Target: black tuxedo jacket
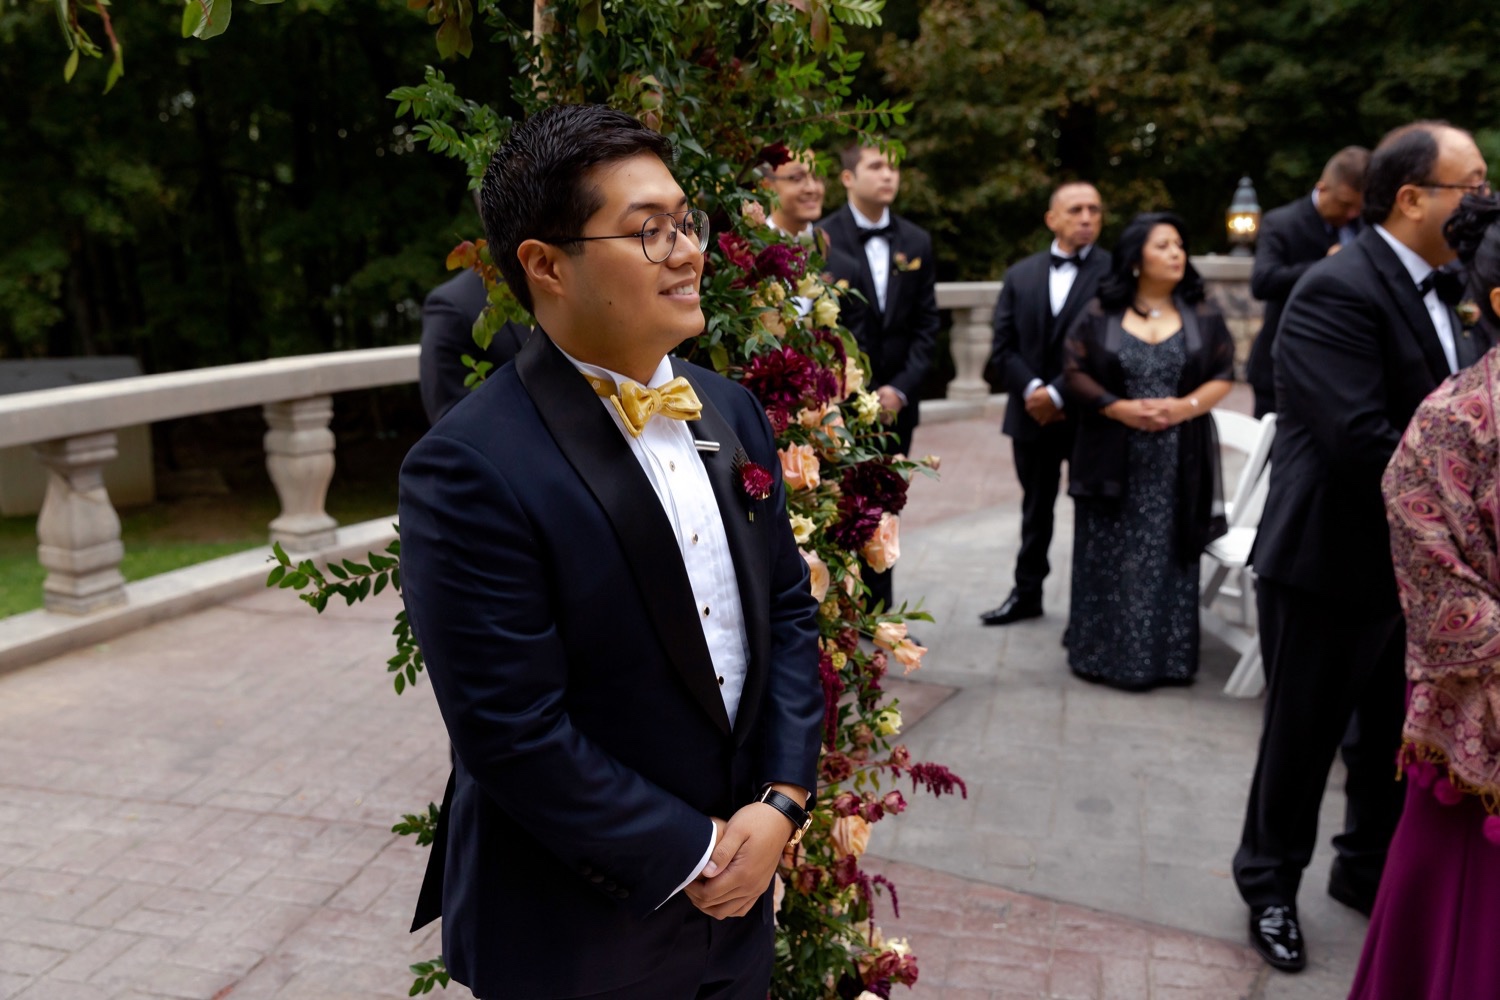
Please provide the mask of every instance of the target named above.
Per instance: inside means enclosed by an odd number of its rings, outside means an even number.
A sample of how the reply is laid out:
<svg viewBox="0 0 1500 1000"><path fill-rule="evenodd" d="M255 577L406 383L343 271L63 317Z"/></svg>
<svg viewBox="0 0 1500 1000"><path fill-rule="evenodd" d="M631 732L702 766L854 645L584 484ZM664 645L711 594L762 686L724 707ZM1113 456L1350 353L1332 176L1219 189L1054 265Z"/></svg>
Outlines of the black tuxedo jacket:
<svg viewBox="0 0 1500 1000"><path fill-rule="evenodd" d="M481 352L473 338L473 325L486 305L487 295L483 280L472 271L466 269L432 290L423 303L421 347L419 362L419 390L429 423L434 423L471 390L463 384L470 370L461 360L464 355L491 362L496 370L514 357L531 334L531 327L508 321L497 332L488 350Z"/></svg>
<svg viewBox="0 0 1500 1000"><path fill-rule="evenodd" d="M400 490L403 596L456 756L444 867L428 876L441 878L444 957L453 976L483 998L534 998L593 994L646 978L673 946L690 903L680 893L661 905L700 860L710 842L710 816L728 817L771 781L814 788L823 709L818 667L816 604L786 517L777 451L763 411L746 389L707 370L674 359L674 369L695 384L704 409L692 432L721 446L702 455L722 514L743 604L750 657L736 724L729 723L677 540L648 479L592 388L540 330L516 358L460 403L413 447L401 470ZM740 486L732 465L740 448L777 479L771 497L754 501ZM770 921L768 894L746 920Z"/></svg>
<svg viewBox="0 0 1500 1000"><path fill-rule="evenodd" d="M1022 443L1036 439L1043 429L1025 410L1025 388L1036 377L1063 394L1064 343L1067 332L1084 308L1096 295L1100 281L1110 271L1111 255L1096 245L1079 264L1078 273L1060 312L1055 318L1051 311L1050 284L1050 252L1046 251L1027 257L1008 269L993 316L993 349L986 369L988 377L1002 385L1009 397L1001 431ZM1076 414L1068 413L1068 420L1056 427L1072 429L1077 424Z"/></svg>
<svg viewBox="0 0 1500 1000"><path fill-rule="evenodd" d="M931 365L940 322L935 293L936 266L930 234L914 224L891 212L891 265L888 279L886 309L881 310L860 233L847 205L818 223L831 239L826 265L834 278L845 279L865 297L863 302L849 296L841 299L841 319L870 359L874 387L889 384L907 397L908 403L898 417L897 426L914 427L918 420L920 386ZM903 271L897 267L897 254L918 267Z"/></svg>
<svg viewBox="0 0 1500 1000"><path fill-rule="evenodd" d="M1251 293L1265 303L1263 323L1251 349L1246 375L1258 397L1270 401L1274 396L1272 351L1282 312L1295 285L1313 264L1325 258L1330 247L1338 241L1338 234L1325 223L1308 195L1267 213L1261 225L1251 277Z"/></svg>
<svg viewBox="0 0 1500 1000"><path fill-rule="evenodd" d="M1278 419L1272 451L1270 488L1252 557L1256 573L1277 583L1395 613L1398 606L1380 478L1417 405L1450 374L1438 336L1409 272L1372 226L1337 254L1313 266L1299 282L1282 316L1273 357ZM1451 315L1460 366L1472 363L1491 345L1482 330L1465 331Z"/></svg>

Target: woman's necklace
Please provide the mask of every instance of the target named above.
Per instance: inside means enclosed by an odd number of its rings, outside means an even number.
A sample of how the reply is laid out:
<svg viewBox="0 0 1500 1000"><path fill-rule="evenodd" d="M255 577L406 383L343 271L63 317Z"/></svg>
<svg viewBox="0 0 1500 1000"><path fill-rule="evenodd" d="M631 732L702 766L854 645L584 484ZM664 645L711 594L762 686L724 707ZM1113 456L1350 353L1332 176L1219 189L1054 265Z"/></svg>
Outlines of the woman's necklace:
<svg viewBox="0 0 1500 1000"><path fill-rule="evenodd" d="M1134 310L1140 315L1145 318L1152 319L1159 319L1162 315L1162 307L1152 305L1148 302L1145 302L1145 308L1138 304L1133 305Z"/></svg>

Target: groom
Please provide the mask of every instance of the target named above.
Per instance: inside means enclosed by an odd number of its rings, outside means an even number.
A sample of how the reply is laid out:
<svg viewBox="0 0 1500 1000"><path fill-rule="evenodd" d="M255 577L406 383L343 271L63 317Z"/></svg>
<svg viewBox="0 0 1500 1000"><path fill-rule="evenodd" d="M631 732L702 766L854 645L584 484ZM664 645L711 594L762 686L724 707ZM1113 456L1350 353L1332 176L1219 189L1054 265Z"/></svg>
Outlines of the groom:
<svg viewBox="0 0 1500 1000"><path fill-rule="evenodd" d="M516 359L461 402L413 448L402 469L400 505L404 599L457 760L417 919L424 924L441 898L444 955L450 974L484 1000L583 997L619 1000L765 1000L773 961L770 881L784 846L805 829L822 721L815 601L787 520L772 430L755 398L735 383L666 355L705 326L699 300L708 225L672 177L670 143L629 116L598 106L551 106L517 127L489 164L481 192L486 236L506 282L539 325Z"/></svg>

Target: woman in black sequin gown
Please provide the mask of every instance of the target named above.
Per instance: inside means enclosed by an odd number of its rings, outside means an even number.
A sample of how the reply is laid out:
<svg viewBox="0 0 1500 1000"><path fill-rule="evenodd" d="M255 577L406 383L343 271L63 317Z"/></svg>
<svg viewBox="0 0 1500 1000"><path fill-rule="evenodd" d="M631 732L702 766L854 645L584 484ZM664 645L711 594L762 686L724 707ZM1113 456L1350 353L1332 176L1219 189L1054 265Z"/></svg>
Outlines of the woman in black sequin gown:
<svg viewBox="0 0 1500 1000"><path fill-rule="evenodd" d="M1219 312L1203 303L1203 284L1188 260L1181 220L1165 212L1140 215L1123 232L1098 298L1068 331L1065 385L1071 411L1082 415L1070 468L1070 494L1076 499L1071 614L1067 635L1070 669L1083 679L1135 691L1193 682L1198 662L1198 563L1204 545L1224 529L1216 442L1209 413L1233 384L1233 342Z"/></svg>

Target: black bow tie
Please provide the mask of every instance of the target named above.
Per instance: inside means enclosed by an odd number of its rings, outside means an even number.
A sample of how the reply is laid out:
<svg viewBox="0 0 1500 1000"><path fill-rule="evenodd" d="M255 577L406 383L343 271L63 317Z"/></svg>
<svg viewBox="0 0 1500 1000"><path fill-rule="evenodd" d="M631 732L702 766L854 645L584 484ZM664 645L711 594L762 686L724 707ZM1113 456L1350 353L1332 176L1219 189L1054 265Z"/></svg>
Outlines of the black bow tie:
<svg viewBox="0 0 1500 1000"><path fill-rule="evenodd" d="M859 233L862 243L867 242L871 239L877 237L883 237L888 239L892 230L892 225L888 224L881 227L859 227Z"/></svg>
<svg viewBox="0 0 1500 1000"><path fill-rule="evenodd" d="M1461 273L1443 269L1438 269L1433 271L1417 285L1419 294L1425 296L1427 292L1435 290L1440 301L1450 306L1455 306L1462 301L1464 292L1464 278Z"/></svg>
<svg viewBox="0 0 1500 1000"><path fill-rule="evenodd" d="M1078 267L1081 263L1081 258L1077 255L1065 256L1053 253L1049 253L1050 265L1054 269L1070 263Z"/></svg>

